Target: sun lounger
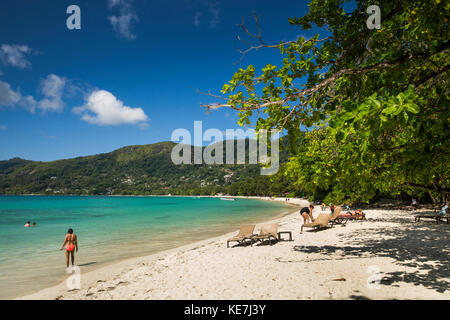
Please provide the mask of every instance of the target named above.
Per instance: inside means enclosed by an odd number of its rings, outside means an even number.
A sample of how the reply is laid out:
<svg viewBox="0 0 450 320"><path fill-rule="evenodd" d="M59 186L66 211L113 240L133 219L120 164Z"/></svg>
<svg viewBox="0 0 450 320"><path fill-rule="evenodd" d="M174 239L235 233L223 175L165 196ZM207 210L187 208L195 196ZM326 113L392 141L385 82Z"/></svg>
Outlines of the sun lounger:
<svg viewBox="0 0 450 320"><path fill-rule="evenodd" d="M340 215L342 211L342 206L341 208L340 206L335 208L333 214L331 216L330 223L333 227L334 224L340 224L343 222L341 221L343 220L339 219L339 215Z"/></svg>
<svg viewBox="0 0 450 320"><path fill-rule="evenodd" d="M252 237L252 240L261 241L268 240L270 241L270 245L272 245L272 240L273 238L276 242L277 241L279 240L278 235L278 223L271 223L273 224L269 224L261 226L261 229L259 234L255 236Z"/></svg>
<svg viewBox="0 0 450 320"><path fill-rule="evenodd" d="M437 224L440 222L444 222L446 219L446 223L449 224L450 216L448 215L442 215L438 213L436 214L420 214L415 216L415 222L420 222L420 219L430 219L435 220Z"/></svg>
<svg viewBox="0 0 450 320"><path fill-rule="evenodd" d="M337 219L338 221L339 222L344 224L350 220L363 220L365 219L365 215L364 213L358 214L353 214L350 212L348 212L344 214L340 214Z"/></svg>
<svg viewBox="0 0 450 320"><path fill-rule="evenodd" d="M329 223L332 217L330 214L326 213L324 214L319 214L319 215L313 222L309 223L303 224L301 228L301 232L303 232L303 228L305 227L312 228L316 229L323 228L327 227L328 223ZM335 211L337 209L336 207Z"/></svg>
<svg viewBox="0 0 450 320"><path fill-rule="evenodd" d="M242 244L246 245L246 240L250 240L254 235L253 233L255 228L255 225L245 225L240 228L239 232L236 236L231 238L227 240L227 248L229 248L229 243L234 241L240 243L238 244L244 243Z"/></svg>

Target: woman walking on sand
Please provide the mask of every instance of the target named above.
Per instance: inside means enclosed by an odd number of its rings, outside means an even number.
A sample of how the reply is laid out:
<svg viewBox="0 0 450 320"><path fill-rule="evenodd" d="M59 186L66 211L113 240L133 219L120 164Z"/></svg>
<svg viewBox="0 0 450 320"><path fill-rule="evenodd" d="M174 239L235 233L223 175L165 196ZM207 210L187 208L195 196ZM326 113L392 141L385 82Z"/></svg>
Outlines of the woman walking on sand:
<svg viewBox="0 0 450 320"><path fill-rule="evenodd" d="M66 263L67 269L69 266L69 255L70 253L71 261L71 265L74 265L74 256L75 248L78 253L78 248L77 237L74 233L73 235L73 230L74 229L70 228L67 233L65 237L64 241L60 250L64 250L63 249L65 245L66 250L65 255L66 253Z"/></svg>

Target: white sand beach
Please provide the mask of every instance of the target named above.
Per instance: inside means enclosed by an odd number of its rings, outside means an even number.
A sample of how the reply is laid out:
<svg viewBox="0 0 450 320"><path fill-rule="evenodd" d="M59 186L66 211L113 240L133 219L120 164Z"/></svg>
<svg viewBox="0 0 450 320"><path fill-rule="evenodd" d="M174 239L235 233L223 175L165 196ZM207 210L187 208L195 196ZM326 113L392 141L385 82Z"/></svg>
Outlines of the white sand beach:
<svg viewBox="0 0 450 320"><path fill-rule="evenodd" d="M234 246L227 249L226 240L237 233L235 232L156 254L124 261L84 274L81 267L81 289L68 290L65 282L20 299L148 299L152 300L173 299L303 299L450 299L449 245L450 225L427 222L414 223L413 212L394 210L364 210L367 220L350 222L344 227L339 225L319 231L311 231L307 229L300 233L302 219L297 211L276 220L280 224L279 231L292 231L293 241L281 241L272 245ZM305 200L291 199L289 203L304 207L308 204ZM317 205L313 213L316 217L322 211ZM286 201L282 198L274 201Z"/></svg>

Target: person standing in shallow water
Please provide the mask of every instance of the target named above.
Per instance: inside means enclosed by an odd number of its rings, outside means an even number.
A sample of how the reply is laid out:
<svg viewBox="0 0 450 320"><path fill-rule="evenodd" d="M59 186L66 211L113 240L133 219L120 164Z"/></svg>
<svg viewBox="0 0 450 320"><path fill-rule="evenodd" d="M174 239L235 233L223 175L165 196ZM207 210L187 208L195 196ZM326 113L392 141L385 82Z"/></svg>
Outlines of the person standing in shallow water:
<svg viewBox="0 0 450 320"><path fill-rule="evenodd" d="M70 228L67 233L65 237L64 241L60 250L64 250L63 249L65 245L66 253L65 251L66 257L66 266L69 267L69 259L71 256L71 265L74 265L74 256L75 248L78 253L78 246L77 237L74 233L73 235L73 230L74 229Z"/></svg>

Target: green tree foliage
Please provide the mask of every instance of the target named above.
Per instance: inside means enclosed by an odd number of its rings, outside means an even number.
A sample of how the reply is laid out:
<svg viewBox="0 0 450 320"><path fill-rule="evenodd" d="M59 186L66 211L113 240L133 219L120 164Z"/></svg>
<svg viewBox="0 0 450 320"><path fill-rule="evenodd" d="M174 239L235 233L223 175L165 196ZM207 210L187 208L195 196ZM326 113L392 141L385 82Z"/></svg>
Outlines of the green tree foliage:
<svg viewBox="0 0 450 320"><path fill-rule="evenodd" d="M312 39L299 39L274 46L266 45L260 34L254 36L262 43L258 46L251 46L244 54L263 47L278 48L283 58L281 66L267 65L258 74L252 65L237 71L230 82L223 86L222 94L226 95L226 103L209 107L229 107L239 111L239 124L248 124L257 110L256 129L283 128L288 134L294 153L284 171L309 193L334 202L349 201L368 201L378 194L393 195L404 193L417 195L428 194L431 198L445 200L449 189L449 61L449 2L436 0L357 1L353 12L344 12L345 0L314 0L309 2L309 12L304 17L288 19L291 25L307 30L315 25L326 30L327 37L320 38L318 33ZM378 5L381 10L381 28L371 30L365 24L369 16L366 12L369 5ZM302 132L301 128L308 128L308 133Z"/></svg>

